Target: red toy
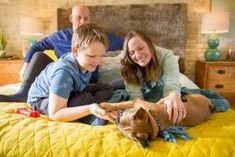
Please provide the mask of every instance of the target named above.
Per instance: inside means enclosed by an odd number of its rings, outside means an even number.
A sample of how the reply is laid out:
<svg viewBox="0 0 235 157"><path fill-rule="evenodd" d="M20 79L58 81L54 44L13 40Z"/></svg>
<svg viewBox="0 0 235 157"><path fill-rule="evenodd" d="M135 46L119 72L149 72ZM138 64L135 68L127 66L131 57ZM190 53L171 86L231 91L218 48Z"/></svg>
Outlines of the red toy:
<svg viewBox="0 0 235 157"><path fill-rule="evenodd" d="M16 113L17 113L25 115L29 117L35 118L40 117L40 112L36 111L32 111L25 108L17 108Z"/></svg>

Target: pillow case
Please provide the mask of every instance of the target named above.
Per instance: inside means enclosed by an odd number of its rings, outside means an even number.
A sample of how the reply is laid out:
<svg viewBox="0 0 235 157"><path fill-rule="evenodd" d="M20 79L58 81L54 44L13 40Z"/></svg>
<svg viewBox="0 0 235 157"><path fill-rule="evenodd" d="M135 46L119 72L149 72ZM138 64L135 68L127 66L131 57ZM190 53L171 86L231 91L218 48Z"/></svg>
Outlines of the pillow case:
<svg viewBox="0 0 235 157"><path fill-rule="evenodd" d="M102 83L107 83L111 81L116 79L121 78L120 69L120 65L121 65L120 61L122 58L124 54L122 50L117 51L113 52L108 52L106 57L104 57L102 62L100 66L99 67L99 74L98 83L104 82ZM114 57L111 56L114 55ZM117 54L119 55L116 55Z"/></svg>
<svg viewBox="0 0 235 157"><path fill-rule="evenodd" d="M182 89L182 87L184 87L188 89L199 89L199 87L185 75L181 73L180 73L179 77L179 81Z"/></svg>

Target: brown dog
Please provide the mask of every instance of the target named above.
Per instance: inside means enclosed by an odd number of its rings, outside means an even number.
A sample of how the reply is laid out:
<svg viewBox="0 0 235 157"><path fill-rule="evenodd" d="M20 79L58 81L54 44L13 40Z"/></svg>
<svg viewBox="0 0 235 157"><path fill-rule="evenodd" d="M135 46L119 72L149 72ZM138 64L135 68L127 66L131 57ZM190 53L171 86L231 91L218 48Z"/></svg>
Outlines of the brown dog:
<svg viewBox="0 0 235 157"><path fill-rule="evenodd" d="M174 126L172 120L169 120L165 104L159 104L147 102L139 99L135 99L137 100L123 102L119 103L107 103L105 102L100 104L102 108L104 108L106 111L123 110L125 111L117 117L117 126L120 131L128 138L137 141L141 146L146 147L149 139L152 140L156 139L158 132L163 130L169 127ZM203 95L197 94L192 94L184 97L183 99L187 114L186 118L181 122L180 122L179 126L193 126L205 121L208 120L214 108L209 99Z"/></svg>

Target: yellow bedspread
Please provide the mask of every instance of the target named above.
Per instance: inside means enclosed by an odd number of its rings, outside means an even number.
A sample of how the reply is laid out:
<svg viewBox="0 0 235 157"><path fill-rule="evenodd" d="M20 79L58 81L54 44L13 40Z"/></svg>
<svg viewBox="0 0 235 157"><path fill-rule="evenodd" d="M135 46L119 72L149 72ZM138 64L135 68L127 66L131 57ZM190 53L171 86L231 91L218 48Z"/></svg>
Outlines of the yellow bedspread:
<svg viewBox="0 0 235 157"><path fill-rule="evenodd" d="M213 114L210 120L198 126L190 128L187 130L193 138L192 140L188 141L177 139L178 144L175 144L164 142L162 138L157 138L157 140L151 143L151 147L144 149L139 146L135 142L125 138L116 128L115 125L111 124L104 126L91 126L75 122L71 123L53 122L44 117L36 118L28 118L22 115L13 113L16 108L25 104L19 103L0 103L0 157L4 156L15 157L15 156L36 157L42 156L47 157L62 157L101 156L105 156L109 157L118 156L130 156L165 157L182 157L186 156L191 157L235 157L235 112L232 110L222 113L217 113Z"/></svg>

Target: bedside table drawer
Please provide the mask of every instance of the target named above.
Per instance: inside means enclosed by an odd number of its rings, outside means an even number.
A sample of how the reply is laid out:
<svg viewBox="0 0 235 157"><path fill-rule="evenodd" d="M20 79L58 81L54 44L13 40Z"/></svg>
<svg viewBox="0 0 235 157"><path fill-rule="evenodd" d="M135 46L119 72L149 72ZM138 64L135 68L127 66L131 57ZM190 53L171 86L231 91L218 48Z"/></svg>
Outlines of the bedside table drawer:
<svg viewBox="0 0 235 157"><path fill-rule="evenodd" d="M228 92L228 91L232 93L235 93L235 81L218 81L220 80L215 81L209 80L207 83L207 89L214 90L215 90L219 92Z"/></svg>
<svg viewBox="0 0 235 157"><path fill-rule="evenodd" d="M234 79L235 73L235 68L233 67L229 67L223 66L225 67L217 66L209 66L208 69L208 79L214 79L212 80L217 79L217 80L220 79Z"/></svg>
<svg viewBox="0 0 235 157"><path fill-rule="evenodd" d="M195 80L197 85L201 88L212 90L216 91L226 98L235 109L235 62L223 61L210 62L204 61L199 61L199 59L196 63L196 73Z"/></svg>
<svg viewBox="0 0 235 157"><path fill-rule="evenodd" d="M0 60L0 86L13 83L18 83L20 82L19 73L20 70L22 65L22 60Z"/></svg>

